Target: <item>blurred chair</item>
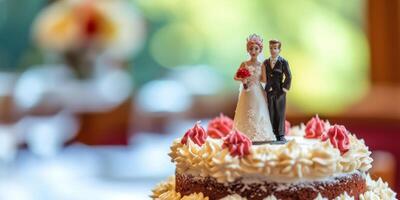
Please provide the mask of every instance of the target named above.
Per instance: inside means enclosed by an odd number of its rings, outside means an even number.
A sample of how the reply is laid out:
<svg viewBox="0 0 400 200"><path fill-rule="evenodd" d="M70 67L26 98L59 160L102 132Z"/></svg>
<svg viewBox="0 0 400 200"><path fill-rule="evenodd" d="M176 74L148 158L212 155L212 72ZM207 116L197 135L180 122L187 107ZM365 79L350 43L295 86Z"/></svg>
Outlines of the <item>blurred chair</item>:
<svg viewBox="0 0 400 200"><path fill-rule="evenodd" d="M382 151L376 150L378 151L373 151L372 156L374 160L372 169L370 171L371 176L375 179L379 177L381 177L384 181L388 182L391 188L395 188L396 178L396 161L394 155L391 153L386 151Z"/></svg>

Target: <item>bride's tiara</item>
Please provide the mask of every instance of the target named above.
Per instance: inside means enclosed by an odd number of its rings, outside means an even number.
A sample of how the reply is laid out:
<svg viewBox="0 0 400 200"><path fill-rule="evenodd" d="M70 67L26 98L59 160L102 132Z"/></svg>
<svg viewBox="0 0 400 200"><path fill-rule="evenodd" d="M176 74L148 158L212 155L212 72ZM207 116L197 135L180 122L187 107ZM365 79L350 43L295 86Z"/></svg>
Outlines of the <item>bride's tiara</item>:
<svg viewBox="0 0 400 200"><path fill-rule="evenodd" d="M262 50L263 46L263 40L259 35L255 34L251 34L247 39L247 48L251 47L249 46L253 44L254 44L258 45Z"/></svg>
<svg viewBox="0 0 400 200"><path fill-rule="evenodd" d="M251 34L247 39L247 42L254 41L264 42L263 41L263 40L259 35L255 34Z"/></svg>

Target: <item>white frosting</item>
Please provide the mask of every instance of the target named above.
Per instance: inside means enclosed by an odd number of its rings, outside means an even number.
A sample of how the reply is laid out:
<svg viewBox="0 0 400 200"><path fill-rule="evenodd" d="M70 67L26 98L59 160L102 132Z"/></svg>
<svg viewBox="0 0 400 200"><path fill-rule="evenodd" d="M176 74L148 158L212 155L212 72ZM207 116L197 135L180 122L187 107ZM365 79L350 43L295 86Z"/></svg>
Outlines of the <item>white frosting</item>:
<svg viewBox="0 0 400 200"><path fill-rule="evenodd" d="M234 195L229 195L219 200L246 200L248 199L244 198L237 194L232 194Z"/></svg>
<svg viewBox="0 0 400 200"><path fill-rule="evenodd" d="M266 200L279 200L273 195L271 195L269 196L263 199Z"/></svg>
<svg viewBox="0 0 400 200"><path fill-rule="evenodd" d="M344 194L340 195L340 196L335 198L335 200L354 200L354 197L350 196L345 192Z"/></svg>
<svg viewBox="0 0 400 200"><path fill-rule="evenodd" d="M367 146L365 145L364 140L357 139L354 135L349 135L349 139L351 146L351 147L348 152L344 153L340 162L341 170L344 172L350 172L356 170L366 171L372 167L371 163L372 163L373 160L370 156L371 152L369 151Z"/></svg>
<svg viewBox="0 0 400 200"><path fill-rule="evenodd" d="M328 140L324 142L317 139L306 139L301 136L291 136L287 137L289 142L283 145L252 145L250 154L242 158L236 157L232 157L227 149L222 148L223 140L208 138L201 147L195 144L189 139L188 145L182 145L179 138L172 144L170 156L176 164L177 173L182 173L205 177L209 176L216 178L218 182L231 182L240 177L258 177L258 179L280 182L291 182L319 180L330 177L342 174L352 173L358 170L364 172L371 168L372 159L369 151L363 140L359 140L354 136L350 134L350 150L342 155L339 150L333 147Z"/></svg>
<svg viewBox="0 0 400 200"><path fill-rule="evenodd" d="M173 190L173 191L171 190L169 191L168 191L164 193L163 193L157 198L155 199L162 200L180 200L182 199L180 193L178 193Z"/></svg>
<svg viewBox="0 0 400 200"><path fill-rule="evenodd" d="M304 136L305 134L305 126L303 123L297 126L294 126L289 129L289 135L292 136Z"/></svg>
<svg viewBox="0 0 400 200"><path fill-rule="evenodd" d="M175 177L173 176L169 178L168 181L160 183L153 189L152 193L153 193L150 197L154 199L161 200L179 200L181 199L181 195L175 191Z"/></svg>
<svg viewBox="0 0 400 200"><path fill-rule="evenodd" d="M381 199L378 194L375 194L375 193L371 191L368 191L362 195L360 195L360 200L381 200Z"/></svg>
<svg viewBox="0 0 400 200"><path fill-rule="evenodd" d="M329 200L326 198L322 197L322 196L319 192L318 196L313 200Z"/></svg>
<svg viewBox="0 0 400 200"><path fill-rule="evenodd" d="M191 194L187 196L182 197L181 200L209 200L209 198L204 196L203 193L194 193L192 194Z"/></svg>
<svg viewBox="0 0 400 200"><path fill-rule="evenodd" d="M367 191L359 196L359 200L396 200L396 193L388 187L388 184L380 179L376 181L372 180L368 174L366 178ZM175 182L174 178L170 178L167 182L157 185L153 192L152 198L158 200L210 200L201 193L196 193L189 195L181 197L180 193L175 192ZM245 200L247 199L237 194L233 194L225 197L219 200ZM344 193L334 199L336 200L354 200L354 197L350 196L346 193ZM273 194L263 199L266 200L278 200ZM323 195L319 194L314 200L326 200L328 199L321 196Z"/></svg>
<svg viewBox="0 0 400 200"><path fill-rule="evenodd" d="M396 193L392 190L389 187L387 182L385 182L380 178L376 181L372 180L370 176L368 175L366 178L367 186L367 190L370 191L377 196L379 196L379 199L389 200L396 199ZM363 196L364 199L369 200L373 200L373 199L375 196L371 194L366 194L366 192Z"/></svg>

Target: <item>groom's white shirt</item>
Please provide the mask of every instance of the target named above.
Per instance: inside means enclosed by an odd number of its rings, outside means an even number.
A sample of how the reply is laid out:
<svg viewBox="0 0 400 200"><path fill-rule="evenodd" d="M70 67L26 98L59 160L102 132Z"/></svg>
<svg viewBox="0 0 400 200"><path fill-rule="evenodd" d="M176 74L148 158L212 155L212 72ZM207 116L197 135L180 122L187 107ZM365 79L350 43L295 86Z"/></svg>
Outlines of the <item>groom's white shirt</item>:
<svg viewBox="0 0 400 200"><path fill-rule="evenodd" d="M274 58L272 57L268 58L270 59L270 64L272 69L273 69L279 57L279 54L278 56Z"/></svg>

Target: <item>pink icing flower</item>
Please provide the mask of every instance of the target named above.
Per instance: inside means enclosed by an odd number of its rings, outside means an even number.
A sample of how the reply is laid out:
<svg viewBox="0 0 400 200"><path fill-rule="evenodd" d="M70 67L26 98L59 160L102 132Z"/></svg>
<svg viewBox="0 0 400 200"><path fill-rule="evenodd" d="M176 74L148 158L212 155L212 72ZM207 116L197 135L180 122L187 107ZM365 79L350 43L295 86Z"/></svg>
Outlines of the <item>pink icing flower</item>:
<svg viewBox="0 0 400 200"><path fill-rule="evenodd" d="M229 134L233 127L233 120L230 118L226 116L221 113L219 117L214 118L208 125L207 132L210 137L215 138L222 138Z"/></svg>
<svg viewBox="0 0 400 200"><path fill-rule="evenodd" d="M289 121L285 120L285 135L289 135L290 129L291 129L291 125Z"/></svg>
<svg viewBox="0 0 400 200"><path fill-rule="evenodd" d="M340 125L335 125L331 127L330 128L325 134L323 134L321 138L323 142L329 139L331 144L336 148L338 148L341 153L342 154L346 153L350 148L350 143L349 139L348 132L344 126Z"/></svg>
<svg viewBox="0 0 400 200"><path fill-rule="evenodd" d="M304 137L307 138L320 138L326 130L326 122L325 122L318 117L318 115L317 115L314 117L306 124L305 133Z"/></svg>
<svg viewBox="0 0 400 200"><path fill-rule="evenodd" d="M200 126L200 122L197 122L194 126L194 127L188 130L183 137L181 141L182 144L187 144L188 138L190 138L193 142L199 146L202 146L205 142L207 138L207 134L205 130Z"/></svg>
<svg viewBox="0 0 400 200"><path fill-rule="evenodd" d="M224 138L223 148L228 148L231 155L233 156L237 156L242 157L247 155L250 154L250 149L252 145L252 144L251 140L245 135L237 130L232 130L228 136Z"/></svg>

